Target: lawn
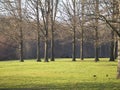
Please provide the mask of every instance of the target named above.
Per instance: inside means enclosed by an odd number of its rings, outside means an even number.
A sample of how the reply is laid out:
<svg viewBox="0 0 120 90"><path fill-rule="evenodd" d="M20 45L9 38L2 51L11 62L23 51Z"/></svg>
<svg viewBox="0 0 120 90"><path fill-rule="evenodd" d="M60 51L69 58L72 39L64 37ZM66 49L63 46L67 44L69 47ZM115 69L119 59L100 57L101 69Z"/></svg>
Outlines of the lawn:
<svg viewBox="0 0 120 90"><path fill-rule="evenodd" d="M41 62L35 62L35 60L26 60L25 62L13 61L1 61L0 64L0 90L4 90L2 89L9 90L52 90L120 90L120 80L117 80L116 77L117 61L115 62L108 62L108 59L100 59L100 62L94 62L93 59L85 59L84 61L78 60L76 61L78 62L72 62L71 59L58 59L54 62L47 62L49 63Z"/></svg>

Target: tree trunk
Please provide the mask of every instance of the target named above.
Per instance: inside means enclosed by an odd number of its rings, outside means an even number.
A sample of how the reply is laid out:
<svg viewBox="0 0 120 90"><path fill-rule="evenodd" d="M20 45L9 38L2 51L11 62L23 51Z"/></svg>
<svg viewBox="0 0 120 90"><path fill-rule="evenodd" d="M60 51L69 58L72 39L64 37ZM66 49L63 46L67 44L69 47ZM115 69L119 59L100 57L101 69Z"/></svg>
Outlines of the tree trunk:
<svg viewBox="0 0 120 90"><path fill-rule="evenodd" d="M83 41L83 29L81 33L82 34L81 41L80 54L81 60L83 60L84 59L83 54L83 44L84 46Z"/></svg>
<svg viewBox="0 0 120 90"><path fill-rule="evenodd" d="M108 61L115 61L114 56L115 58L114 54L115 56L114 50L115 52L114 48L115 50L114 39L114 31L111 32L112 38L110 49L111 50L110 53L110 60Z"/></svg>
<svg viewBox="0 0 120 90"><path fill-rule="evenodd" d="M37 62L41 62L40 53L40 38L39 33L38 31L37 42Z"/></svg>
<svg viewBox="0 0 120 90"><path fill-rule="evenodd" d="M120 36L118 39L118 61L117 74L117 79L120 79ZM118 21L120 22L120 1L118 0L118 5L119 3L118 8ZM120 24L119 22L118 25L118 29L120 32Z"/></svg>
<svg viewBox="0 0 120 90"><path fill-rule="evenodd" d="M81 24L82 22L81 29L82 27L81 32L81 40L80 53L80 57L82 61L84 59L83 54L83 44L84 46L83 42L84 43L83 39L83 35L84 31L83 33L84 29L84 25L85 21L84 12L85 14L84 5L85 1L83 0L82 1L82 20Z"/></svg>
<svg viewBox="0 0 120 90"><path fill-rule="evenodd" d="M76 1L77 0L74 0L73 3L73 14L74 12L73 21L73 36L72 49L73 49L72 52L72 61L76 61L76 39L75 41L76 35L76 8L75 10L76 6L76 3L75 5Z"/></svg>
<svg viewBox="0 0 120 90"><path fill-rule="evenodd" d="M19 21L20 25L19 23L20 33L19 31L20 37L20 41L19 45L20 53L20 62L24 62L23 57L23 37L22 24L22 13L21 4L21 0L18 1L19 7Z"/></svg>
<svg viewBox="0 0 120 90"><path fill-rule="evenodd" d="M95 43L95 60L96 62L99 61L99 56L98 55L99 51L97 50L99 50L98 43L98 22L99 24L98 20L99 10L99 0L96 0L95 12L96 14L95 25L96 23L95 28L95 38L96 36Z"/></svg>
<svg viewBox="0 0 120 90"><path fill-rule="evenodd" d="M114 47L115 45L114 49L115 47L114 52L114 59L117 59L117 55L118 47L118 41L116 39L115 43Z"/></svg>
<svg viewBox="0 0 120 90"><path fill-rule="evenodd" d="M44 60L45 62L49 62L48 57L48 35L49 25L50 21L49 23L50 19L50 0L46 0L45 4L46 2L46 16L44 17L46 17L45 30L45 49Z"/></svg>
<svg viewBox="0 0 120 90"><path fill-rule="evenodd" d="M115 57L116 47L115 36L115 32L113 31L111 31L112 39L111 45L110 50L111 48L110 56L110 60L108 61L115 61ZM112 5L113 9L112 7L113 12L112 15L112 20L114 20L112 21L117 20L116 6L116 0L113 0L113 7ZM114 25L115 27L117 26L115 25Z"/></svg>
<svg viewBox="0 0 120 90"><path fill-rule="evenodd" d="M114 42L112 40L110 48L111 51L110 52L110 60L108 61L115 61L114 56Z"/></svg>
<svg viewBox="0 0 120 90"><path fill-rule="evenodd" d="M54 19L55 17L53 13L54 13L54 9L53 11L54 7L54 0L51 0L52 9L51 10L51 61L55 61L54 52ZM55 12L56 14L56 11Z"/></svg>
<svg viewBox="0 0 120 90"><path fill-rule="evenodd" d="M120 38L119 36L118 43L118 61L117 74L117 79L120 79Z"/></svg>
<svg viewBox="0 0 120 90"><path fill-rule="evenodd" d="M95 47L95 62L99 61L99 53L98 40L98 31L96 26L96 32L95 30L96 34Z"/></svg>
<svg viewBox="0 0 120 90"><path fill-rule="evenodd" d="M76 38L75 33L75 25L74 27L73 38L73 42L72 43L73 47L71 48L73 48L72 57L72 61L76 61L76 43L75 36Z"/></svg>
<svg viewBox="0 0 120 90"><path fill-rule="evenodd" d="M55 61L54 52L54 30L53 26L54 28L53 24L54 25L52 21L52 30L51 35L52 33L51 38L51 61Z"/></svg>
<svg viewBox="0 0 120 90"><path fill-rule="evenodd" d="M23 55L23 36L22 31L22 27L20 27L20 41L19 45L20 53L20 62L24 62Z"/></svg>
<svg viewBox="0 0 120 90"><path fill-rule="evenodd" d="M40 28L39 23L40 25L39 18L39 11L38 4L39 6L39 1L37 0L37 4L36 2L37 6L36 5L37 16L37 62L38 62L42 61L40 59Z"/></svg>
<svg viewBox="0 0 120 90"><path fill-rule="evenodd" d="M48 57L48 39L49 38L45 37L45 51L44 58L44 62L49 62Z"/></svg>
<svg viewBox="0 0 120 90"><path fill-rule="evenodd" d="M98 27L96 25L95 30L95 38L96 36L95 43L95 62L99 61L99 53L98 40ZM97 21L97 23L98 23L98 22Z"/></svg>
<svg viewBox="0 0 120 90"><path fill-rule="evenodd" d="M96 43L95 50L95 62L98 62L99 60L99 55L98 52L99 54L99 49L97 44L98 42L99 41L94 42Z"/></svg>

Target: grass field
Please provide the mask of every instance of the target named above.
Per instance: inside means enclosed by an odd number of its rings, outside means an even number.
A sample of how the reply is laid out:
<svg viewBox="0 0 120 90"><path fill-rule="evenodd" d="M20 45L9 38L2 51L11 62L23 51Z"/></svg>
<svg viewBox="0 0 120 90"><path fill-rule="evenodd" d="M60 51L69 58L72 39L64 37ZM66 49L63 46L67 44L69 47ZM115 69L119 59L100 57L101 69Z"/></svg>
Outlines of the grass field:
<svg viewBox="0 0 120 90"><path fill-rule="evenodd" d="M86 59L83 61L77 60L77 62L72 62L71 59L58 59L54 62L47 62L49 63L41 62L35 62L35 60L26 60L25 62L13 61L1 61L0 64L0 90L4 89L7 90L50 90L120 90L120 80L117 80L116 77L117 62L108 62L108 59L100 59L100 62L94 62L93 59Z"/></svg>

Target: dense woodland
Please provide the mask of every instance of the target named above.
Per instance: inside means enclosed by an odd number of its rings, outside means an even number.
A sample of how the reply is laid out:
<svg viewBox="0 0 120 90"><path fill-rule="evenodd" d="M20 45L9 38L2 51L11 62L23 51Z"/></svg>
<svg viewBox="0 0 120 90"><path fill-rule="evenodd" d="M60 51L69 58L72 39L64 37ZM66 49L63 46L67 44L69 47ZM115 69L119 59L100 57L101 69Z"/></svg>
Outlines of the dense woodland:
<svg viewBox="0 0 120 90"><path fill-rule="evenodd" d="M120 1L118 0L1 0L0 3L0 60L17 59L19 58L21 62L24 62L24 59L29 58L36 58L36 62L40 62L43 57L45 62L49 62L49 57L51 61L55 61L56 56L57 57L61 58L63 57L68 58L72 58L72 61L76 61L76 58L80 58L82 61L86 57L94 57L96 62L99 61L100 56L101 57L109 57L110 61L114 61L117 57L118 55L118 60L120 59L120 55L119 51L120 51L119 45L120 29ZM118 72L120 72L120 69L118 69ZM119 65L118 63L118 68L120 68Z"/></svg>

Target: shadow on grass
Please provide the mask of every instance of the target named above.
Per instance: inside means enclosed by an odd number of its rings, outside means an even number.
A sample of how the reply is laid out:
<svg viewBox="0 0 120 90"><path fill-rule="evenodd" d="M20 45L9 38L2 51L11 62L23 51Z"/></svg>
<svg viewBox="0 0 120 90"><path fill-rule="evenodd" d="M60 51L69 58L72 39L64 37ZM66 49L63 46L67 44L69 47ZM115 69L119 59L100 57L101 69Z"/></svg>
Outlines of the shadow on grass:
<svg viewBox="0 0 120 90"><path fill-rule="evenodd" d="M83 82L85 83L82 82L80 83L72 83L68 84L70 83L60 84L53 85L53 84L40 85L36 85L32 84L34 85L30 87L29 85L24 85L17 88L0 88L0 90L120 90L120 86L118 81L118 83L109 82L107 83L103 83L89 82ZM27 86L31 88L20 88L23 87L27 87Z"/></svg>

